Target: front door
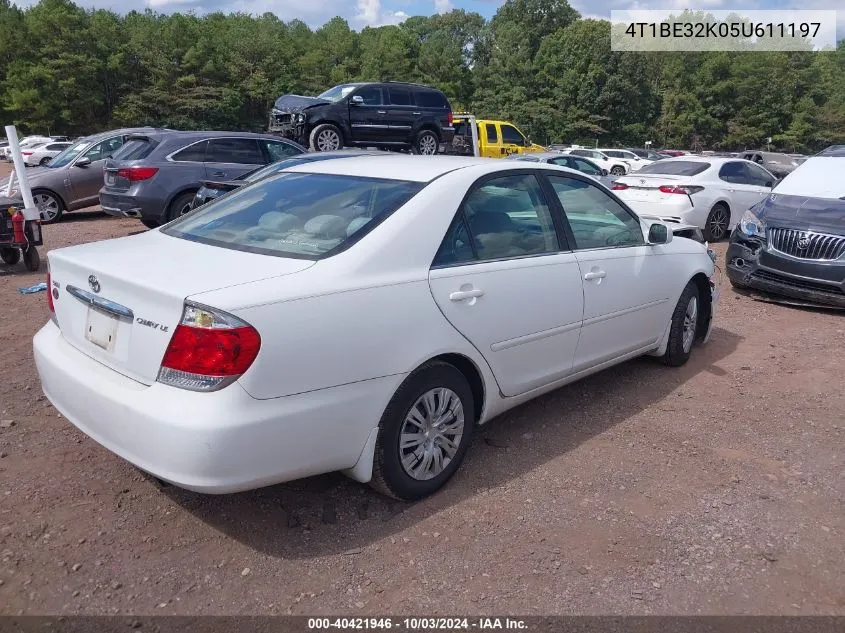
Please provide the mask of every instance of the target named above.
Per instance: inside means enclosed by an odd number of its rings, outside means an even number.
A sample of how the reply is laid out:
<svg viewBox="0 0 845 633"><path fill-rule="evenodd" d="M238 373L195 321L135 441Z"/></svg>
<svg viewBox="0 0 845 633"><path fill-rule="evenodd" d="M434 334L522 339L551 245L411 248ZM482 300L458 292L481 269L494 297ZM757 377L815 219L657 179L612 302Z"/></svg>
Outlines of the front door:
<svg viewBox="0 0 845 633"><path fill-rule="evenodd" d="M434 299L449 322L475 346L488 362L504 395L515 396L558 380L570 373L578 340L583 308L582 286L578 264L555 223L536 176L525 171L483 178L470 190L446 236L430 271L429 282Z"/></svg>
<svg viewBox="0 0 845 633"><path fill-rule="evenodd" d="M368 85L359 88L350 95L349 106L349 115L352 140L356 142L375 142L383 140L389 140L390 134L387 109L380 86ZM364 102L356 104L351 100L358 95Z"/></svg>
<svg viewBox="0 0 845 633"><path fill-rule="evenodd" d="M100 190L104 183L103 169L105 165L105 161L113 155L123 144L123 136L116 136L94 144L83 154L75 160L73 165L69 169L69 176L73 193L72 208L84 208L97 203ZM81 159L87 158L91 163L79 165Z"/></svg>
<svg viewBox="0 0 845 633"><path fill-rule="evenodd" d="M519 130L512 125L503 122L500 126L503 145L505 149L505 154L509 155L512 154L525 153L526 139Z"/></svg>
<svg viewBox="0 0 845 633"><path fill-rule="evenodd" d="M666 245L646 245L640 220L608 194L590 182L576 178L549 174L548 178L564 211L583 281L584 303L584 319L575 357L573 372L596 366L657 343L664 332L674 306L670 300L676 290L672 285L672 272L660 255L666 250Z"/></svg>

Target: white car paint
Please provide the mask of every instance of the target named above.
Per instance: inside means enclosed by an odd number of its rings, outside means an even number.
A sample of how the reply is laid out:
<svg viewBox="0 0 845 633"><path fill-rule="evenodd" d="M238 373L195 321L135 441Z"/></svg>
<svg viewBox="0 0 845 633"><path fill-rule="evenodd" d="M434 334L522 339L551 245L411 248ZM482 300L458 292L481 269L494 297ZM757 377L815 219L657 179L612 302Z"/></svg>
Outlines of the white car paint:
<svg viewBox="0 0 845 633"><path fill-rule="evenodd" d="M561 153L585 157L592 160L602 168L608 170L608 173L612 173L614 168L621 170L626 174L630 172L630 164L623 160L609 157L599 150L586 148L569 148L561 151Z"/></svg>
<svg viewBox="0 0 845 633"><path fill-rule="evenodd" d="M615 179L614 192L638 213L657 216L667 221L693 225L705 231L712 210L720 203L729 209L729 218L726 236L735 226L747 209L755 205L771 192L772 186L765 186L766 182L776 183L776 179L772 174L753 162L737 158L685 156L657 161L637 172ZM730 169L733 173L738 169L737 164L757 175L758 185L747 177L744 182L725 180L725 170ZM677 171L681 165L700 164L702 172L689 176L658 173ZM688 187L701 188L688 194L662 192L659 187Z"/></svg>
<svg viewBox="0 0 845 633"><path fill-rule="evenodd" d="M52 142L37 146L23 152L24 163L29 166L40 166L43 160L53 158L73 144L66 142Z"/></svg>
<svg viewBox="0 0 845 633"><path fill-rule="evenodd" d="M49 137L39 136L28 136L19 140L19 146L22 150L28 148L38 145L42 145L48 143L53 142L53 139ZM11 146L7 146L0 150L5 160L9 162L12 162L11 153Z"/></svg>
<svg viewBox="0 0 845 633"><path fill-rule="evenodd" d="M56 314L34 337L34 356L45 395L67 419L102 445L146 471L182 487L206 493L229 493L339 469L361 482L371 480L379 420L406 377L435 358L461 359L475 371L483 389L476 407L479 424L548 391L640 354L662 355L667 348L671 316L686 285L695 278L706 284L715 268L703 245L680 237L661 244L570 250L453 265L431 266L466 194L481 180L501 173L558 175L608 192L583 175L554 165L471 158L388 155L311 163L245 188L157 231L50 251L50 285ZM263 200L260 188L291 173L423 182L422 189L350 247L320 260L273 256L191 241L167 233L232 201L248 209L250 199ZM159 368L187 301L222 311L254 327L262 341L255 361L237 380L214 392L195 392L160 382ZM85 289L93 300L107 300L132 309L131 320L103 324L100 312L69 293L69 286ZM91 324L109 333L109 343L89 341ZM646 236L653 221L630 216L634 225ZM702 322L705 343L713 326L711 319ZM710 308L714 314L719 291L713 292Z"/></svg>
<svg viewBox="0 0 845 633"><path fill-rule="evenodd" d="M639 156L629 150L623 149L604 148L599 150L612 159L616 159L621 160L628 164L629 168L629 172L637 171L643 167L656 161L645 158Z"/></svg>

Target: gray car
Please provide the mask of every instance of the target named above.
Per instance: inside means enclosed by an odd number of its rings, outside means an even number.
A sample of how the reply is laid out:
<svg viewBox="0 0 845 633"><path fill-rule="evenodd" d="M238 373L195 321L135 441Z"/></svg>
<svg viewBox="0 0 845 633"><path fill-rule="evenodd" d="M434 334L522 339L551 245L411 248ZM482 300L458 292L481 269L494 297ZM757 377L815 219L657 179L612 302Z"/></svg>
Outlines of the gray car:
<svg viewBox="0 0 845 633"><path fill-rule="evenodd" d="M799 164L794 158L786 154L782 153L763 151L746 151L741 154L742 158L752 161L764 167L770 172L778 178L782 179L797 168Z"/></svg>
<svg viewBox="0 0 845 633"><path fill-rule="evenodd" d="M135 133L144 133L156 131L152 128L131 128L115 130L85 137L76 142L52 159L49 165L28 169L26 173L35 204L39 207L42 224L59 221L65 212L86 208L98 204L98 193L103 184L103 166L106 160L123 145L127 137ZM4 193L8 182L8 178L0 180L0 190ZM12 197L20 197L19 190L14 185Z"/></svg>
<svg viewBox="0 0 845 633"><path fill-rule="evenodd" d="M189 211L195 195L206 180L229 181L257 168L288 157L304 153L306 149L294 142L274 135L233 132L186 132L161 131L131 136L124 147L105 165L105 183L99 193L102 209L112 215L138 218L146 226L153 229Z"/></svg>
<svg viewBox="0 0 845 633"><path fill-rule="evenodd" d="M579 171L588 175L610 188L612 184L612 178L608 177L608 172L589 159L579 156L567 154L562 154L558 152L536 152L538 153L515 154L511 154L508 159L532 162L543 162L558 165Z"/></svg>

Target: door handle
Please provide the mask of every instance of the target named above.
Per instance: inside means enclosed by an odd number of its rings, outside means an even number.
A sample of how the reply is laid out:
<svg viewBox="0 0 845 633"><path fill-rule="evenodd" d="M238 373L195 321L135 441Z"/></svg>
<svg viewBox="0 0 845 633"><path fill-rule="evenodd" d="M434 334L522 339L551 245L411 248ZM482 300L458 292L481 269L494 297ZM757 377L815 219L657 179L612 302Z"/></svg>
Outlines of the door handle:
<svg viewBox="0 0 845 633"><path fill-rule="evenodd" d="M386 114L386 111L380 110L378 110L377 113L380 114Z"/></svg>
<svg viewBox="0 0 845 633"><path fill-rule="evenodd" d="M221 171L217 171L210 174L214 177L225 177L226 175L226 173Z"/></svg>
<svg viewBox="0 0 845 633"><path fill-rule="evenodd" d="M454 302L464 301L464 300L477 298L483 296L484 291L480 289L470 289L472 290L460 291L452 292L449 296L450 300Z"/></svg>
<svg viewBox="0 0 845 633"><path fill-rule="evenodd" d="M600 270L594 271L589 272L584 275L584 279L589 281L592 280L605 278L607 275L606 271Z"/></svg>

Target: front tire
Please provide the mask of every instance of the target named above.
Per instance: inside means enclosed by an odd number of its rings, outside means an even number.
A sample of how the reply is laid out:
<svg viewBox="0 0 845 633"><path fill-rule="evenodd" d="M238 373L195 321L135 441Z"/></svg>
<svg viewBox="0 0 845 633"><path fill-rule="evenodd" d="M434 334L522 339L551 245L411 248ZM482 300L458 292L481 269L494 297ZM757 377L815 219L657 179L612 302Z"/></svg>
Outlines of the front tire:
<svg viewBox="0 0 845 633"><path fill-rule="evenodd" d="M688 360L695 342L698 328L699 302L699 293L697 285L691 281L686 286L676 306L672 316L668 343L667 348L662 360L666 365L676 367L684 365Z"/></svg>
<svg viewBox="0 0 845 633"><path fill-rule="evenodd" d="M310 135L309 142L311 150L319 152L340 150L343 146L343 137L339 129L334 124L320 124L313 129Z"/></svg>
<svg viewBox="0 0 845 633"><path fill-rule="evenodd" d="M433 362L412 373L402 384L392 398L381 419L376 444L371 485L384 494L399 499L411 501L426 497L441 488L457 470L468 448L475 423L475 405L469 383L462 373L452 365L441 362Z"/></svg>
<svg viewBox="0 0 845 633"><path fill-rule="evenodd" d="M709 242L717 242L723 239L728 235L730 220L730 212L728 208L725 204L720 202L713 207L707 218L703 232L705 239Z"/></svg>
<svg viewBox="0 0 845 633"><path fill-rule="evenodd" d="M49 191L36 189L32 193L33 200L35 204L39 209L41 224L48 224L60 221L64 211L64 205L61 199L55 194Z"/></svg>
<svg viewBox="0 0 845 633"><path fill-rule="evenodd" d="M412 147L412 153L419 155L437 155L439 148L439 140L436 134L430 130L422 130L417 136Z"/></svg>

